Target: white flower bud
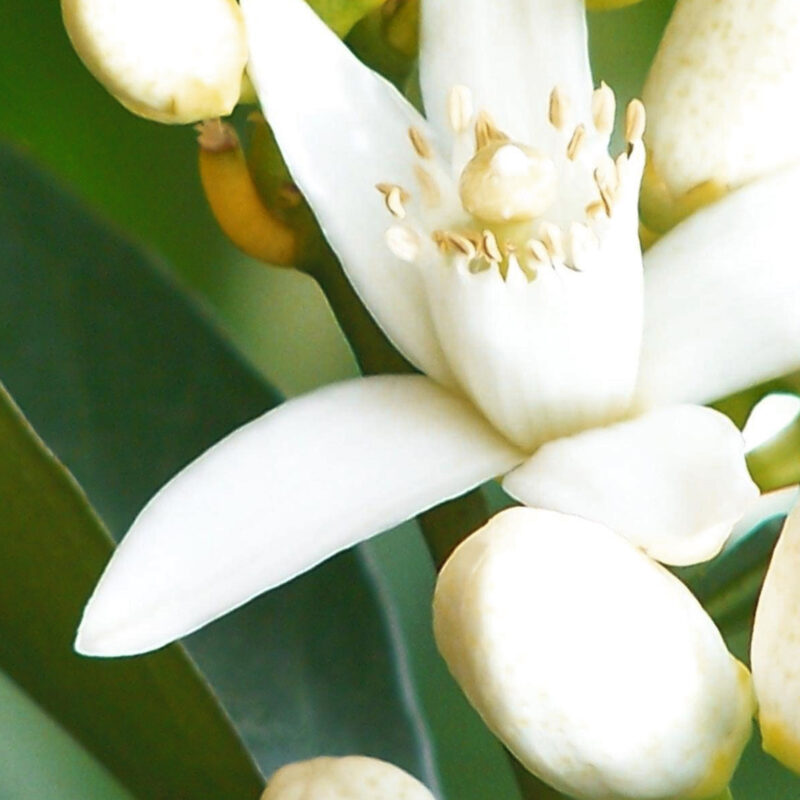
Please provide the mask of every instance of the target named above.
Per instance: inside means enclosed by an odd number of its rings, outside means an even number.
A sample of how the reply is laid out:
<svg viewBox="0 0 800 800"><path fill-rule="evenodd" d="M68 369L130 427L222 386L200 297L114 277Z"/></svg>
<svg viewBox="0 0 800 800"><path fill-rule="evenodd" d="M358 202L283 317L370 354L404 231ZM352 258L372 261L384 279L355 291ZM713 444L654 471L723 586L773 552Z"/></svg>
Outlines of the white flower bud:
<svg viewBox="0 0 800 800"><path fill-rule="evenodd" d="M673 195L680 195L707 180L736 187L800 159L800 139L796 131L796 93L800 78L800 4L795 0L678 0L646 82L643 97L648 113L648 130L646 136L652 168Z"/></svg>
<svg viewBox="0 0 800 800"><path fill-rule="evenodd" d="M247 55L246 37L239 7L235 0L62 0L63 19L74 48L89 70L126 108L143 117L166 123L187 123L230 113L238 101Z"/></svg>
<svg viewBox="0 0 800 800"><path fill-rule="evenodd" d="M397 767L381 760L360 756L349 756L340 758L322 757L287 765L277 771L270 779L261 800L369 800L434 800L433 796L424 785Z"/></svg>
<svg viewBox="0 0 800 800"><path fill-rule="evenodd" d="M503 511L458 547L439 575L434 602L434 626L437 643L455 678L485 721L523 765L561 791L584 799L707 798L723 792L751 730L752 698L748 673L728 652L717 629L684 584L609 528L575 517L526 507Z"/></svg>
<svg viewBox="0 0 800 800"><path fill-rule="evenodd" d="M800 504L797 504L787 519L772 558L758 603L753 632L751 654L754 684L759 705L759 717L764 749L796 772L800 772L800 635L800 580Z"/></svg>

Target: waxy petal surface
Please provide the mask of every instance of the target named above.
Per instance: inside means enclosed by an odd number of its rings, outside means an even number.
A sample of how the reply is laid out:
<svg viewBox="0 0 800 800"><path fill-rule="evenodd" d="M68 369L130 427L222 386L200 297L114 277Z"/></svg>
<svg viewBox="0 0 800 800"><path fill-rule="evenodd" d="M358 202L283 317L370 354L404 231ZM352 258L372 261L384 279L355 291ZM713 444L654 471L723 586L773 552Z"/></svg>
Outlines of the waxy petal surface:
<svg viewBox="0 0 800 800"><path fill-rule="evenodd" d="M518 463L523 457L497 435L469 405L422 376L382 376L336 384L287 403L229 435L172 479L144 508L110 562L85 611L75 647L83 653L103 656L131 654L155 649L198 628L266 590L283 583L325 559L441 501L460 494Z"/></svg>
<svg viewBox="0 0 800 800"><path fill-rule="evenodd" d="M749 185L688 217L645 253L645 322L638 392L639 403L645 407L680 402L706 403L800 368L800 259L797 232L797 199L800 194L800 166Z"/></svg>
<svg viewBox="0 0 800 800"><path fill-rule="evenodd" d="M387 81L361 64L302 0L245 0L242 4L250 46L250 73L267 117L293 177L311 205L330 244L340 258L351 283L390 339L416 367L447 385L450 373L431 327L417 273L390 252L383 237L393 221L375 187L380 183L396 184L409 189L417 185L413 167L415 159L408 132L411 125L433 140L426 122Z"/></svg>
<svg viewBox="0 0 800 800"><path fill-rule="evenodd" d="M505 477L503 486L511 495L531 506L573 514L608 526L661 562L684 566L708 560L720 550L736 522L759 494L747 471L741 434L725 415L710 409L697 406L678 406L659 409L628 421L546 443L523 465Z"/></svg>

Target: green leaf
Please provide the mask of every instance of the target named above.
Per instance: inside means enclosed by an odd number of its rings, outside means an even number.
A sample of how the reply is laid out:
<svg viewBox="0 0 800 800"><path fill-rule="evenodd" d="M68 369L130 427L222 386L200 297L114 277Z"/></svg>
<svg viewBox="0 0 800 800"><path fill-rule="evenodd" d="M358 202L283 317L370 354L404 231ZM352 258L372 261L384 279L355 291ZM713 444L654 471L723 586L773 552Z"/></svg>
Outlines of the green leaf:
<svg viewBox="0 0 800 800"><path fill-rule="evenodd" d="M0 563L3 569L0 584L0 666L83 743L136 794L143 798L234 798L256 796L261 779L217 704L181 649L175 646L143 659L105 663L79 658L72 650L73 631L87 595L112 550L111 540L75 482L36 436L4 390L0 387Z"/></svg>
<svg viewBox="0 0 800 800"><path fill-rule="evenodd" d="M150 495L180 467L237 425L275 404L277 395L238 359L216 330L146 261L141 252L95 221L26 162L0 149L0 339L0 373L41 435L76 476L114 533L121 534ZM212 683L265 773L290 760L324 754L361 752L388 759L436 785L426 725L416 708L412 690L394 655L404 647L394 622L380 606L372 569L351 551L190 637L189 648ZM114 670L113 661L97 667Z"/></svg>
<svg viewBox="0 0 800 800"><path fill-rule="evenodd" d="M309 4L324 21L341 37L345 36L358 21L382 4L383 0L306 0Z"/></svg>

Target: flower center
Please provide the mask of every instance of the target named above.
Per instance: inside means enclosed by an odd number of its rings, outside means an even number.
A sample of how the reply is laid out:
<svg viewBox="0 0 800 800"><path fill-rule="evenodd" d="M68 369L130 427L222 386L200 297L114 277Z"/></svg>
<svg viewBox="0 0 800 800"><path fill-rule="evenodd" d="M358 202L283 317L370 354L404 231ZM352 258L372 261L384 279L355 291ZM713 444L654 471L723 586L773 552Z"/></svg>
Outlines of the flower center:
<svg viewBox="0 0 800 800"><path fill-rule="evenodd" d="M408 132L417 160L414 169L419 192L390 183L378 184L390 213L401 223L387 231L387 245L395 255L407 262L417 261L426 239L431 239L443 254L466 260L472 273L496 267L505 279L510 269L517 269L531 282L544 266L581 272L598 262L603 237L608 233L619 197L627 188L638 192L642 158L632 159L635 150L641 151L645 109L637 99L629 104L624 122L628 148L614 160L608 154L609 139L614 123L616 103L613 91L604 83L592 94L591 121L574 122L570 100L559 87L553 89L546 109L552 135L546 149L511 140L484 110L473 114L472 97L467 87L455 86L448 96L448 116L454 139L454 152L472 151L456 168L455 179L436 162L434 148L423 133L414 127Z"/></svg>

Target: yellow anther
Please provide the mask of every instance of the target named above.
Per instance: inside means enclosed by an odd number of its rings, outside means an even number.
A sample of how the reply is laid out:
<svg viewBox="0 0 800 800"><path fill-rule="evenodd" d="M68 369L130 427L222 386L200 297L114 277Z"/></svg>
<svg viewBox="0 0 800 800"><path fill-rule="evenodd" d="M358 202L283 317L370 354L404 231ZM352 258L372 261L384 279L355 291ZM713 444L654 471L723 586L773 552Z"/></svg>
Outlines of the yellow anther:
<svg viewBox="0 0 800 800"><path fill-rule="evenodd" d="M613 208L614 196L612 188L607 181L607 177L604 169L598 168L594 170L593 177L601 199L606 215L611 218L613 212Z"/></svg>
<svg viewBox="0 0 800 800"><path fill-rule="evenodd" d="M438 184L431 174L425 168L417 163L414 168L415 176L419 185L422 198L424 203L429 209L438 206L441 201L441 192Z"/></svg>
<svg viewBox="0 0 800 800"><path fill-rule="evenodd" d="M220 227L239 249L256 258L271 264L287 266L296 264L299 253L298 238L293 230L264 205L254 184L237 136L231 125L215 120L198 125L199 166L202 185L212 211Z"/></svg>
<svg viewBox="0 0 800 800"><path fill-rule="evenodd" d="M566 256L564 249L563 235L561 229L553 223L549 222L544 222L541 226L541 239L550 257L555 260L560 261L564 261Z"/></svg>
<svg viewBox="0 0 800 800"><path fill-rule="evenodd" d="M526 248L528 253L533 260L543 265L549 263L550 259L548 251L543 242L537 239L531 239L526 244Z"/></svg>
<svg viewBox="0 0 800 800"><path fill-rule="evenodd" d="M556 86L551 92L549 99L548 115L550 123L556 128L560 130L564 128L567 122L569 111L569 100L565 93L560 87Z"/></svg>
<svg viewBox="0 0 800 800"><path fill-rule="evenodd" d="M398 185L386 183L380 183L375 186L384 197L385 204L390 213L398 219L404 219L406 215L405 204L410 198L408 192Z"/></svg>
<svg viewBox="0 0 800 800"><path fill-rule="evenodd" d="M449 91L447 99L447 108L448 120L452 129L456 133L462 133L467 130L471 122L473 114L472 92L466 87L461 85L456 85Z"/></svg>
<svg viewBox="0 0 800 800"><path fill-rule="evenodd" d="M459 194L464 208L479 219L494 223L532 220L548 209L554 201L557 193L557 173L553 162L543 154L526 146L506 141L494 141L480 149L463 170L459 184Z"/></svg>
<svg viewBox="0 0 800 800"><path fill-rule="evenodd" d="M586 136L586 129L583 124L579 124L575 129L571 138L567 146L567 158L573 162L579 153Z"/></svg>
<svg viewBox="0 0 800 800"><path fill-rule="evenodd" d="M585 209L585 213L589 219L595 219L605 213L605 204L601 201L595 201L587 205Z"/></svg>
<svg viewBox="0 0 800 800"><path fill-rule="evenodd" d="M493 232L489 230L485 230L482 234L482 248L483 252L491 261L500 262L503 260L503 255L496 238Z"/></svg>
<svg viewBox="0 0 800 800"><path fill-rule="evenodd" d="M597 131L603 135L609 135L613 129L616 109L616 101L614 92L605 82L601 82L600 87L593 92L592 99L592 115L594 124Z"/></svg>
<svg viewBox="0 0 800 800"><path fill-rule="evenodd" d="M496 126L493 119L489 113L485 111L481 111L478 115L475 124L475 137L476 149L479 150L493 143L508 141L508 137L501 131Z"/></svg>
<svg viewBox="0 0 800 800"><path fill-rule="evenodd" d="M646 122L646 114L644 104L638 99L634 99L627 105L625 120L625 138L628 143L633 144L640 141L644 133Z"/></svg>
<svg viewBox="0 0 800 800"><path fill-rule="evenodd" d="M415 151L420 158L429 159L433 157L433 149L427 137L416 127L411 127L408 132L410 140Z"/></svg>
<svg viewBox="0 0 800 800"><path fill-rule="evenodd" d="M385 235L385 240L390 251L401 260L410 263L416 260L420 251L420 242L416 233L405 227L397 225L388 229Z"/></svg>

